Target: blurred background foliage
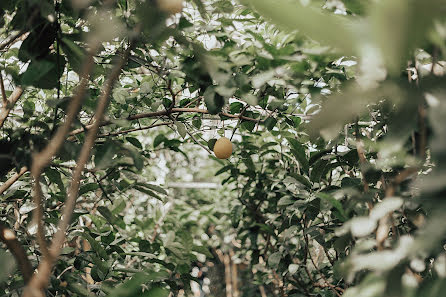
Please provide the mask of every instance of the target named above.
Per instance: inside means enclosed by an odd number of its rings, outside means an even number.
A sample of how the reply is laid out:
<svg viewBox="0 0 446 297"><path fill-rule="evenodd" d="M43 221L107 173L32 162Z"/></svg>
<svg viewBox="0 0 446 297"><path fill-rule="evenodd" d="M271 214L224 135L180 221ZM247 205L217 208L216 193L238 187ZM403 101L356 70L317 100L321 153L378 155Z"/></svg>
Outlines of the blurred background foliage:
<svg viewBox="0 0 446 297"><path fill-rule="evenodd" d="M196 0L184 1L182 13L169 15L150 0L89 1L85 0L22 0L0 2L1 70L8 97L18 85L25 89L0 131L0 180L2 184L23 167L29 168L33 153L41 150L64 120L70 98L78 86L83 62L94 41L101 44L81 111L64 146L43 174L44 214L48 240L54 233L71 179L71 171L92 120L99 92L113 63L124 51L132 28L142 22L143 31L113 91L107 115L81 182L80 193L65 247L51 277L47 296L264 296L415 296L443 296L446 273L445 234L446 152L446 110L445 75L446 2L442 0L383 1L343 0ZM0 196L1 222L14 230L35 268L42 255L36 243L30 173L26 173ZM3 296L20 296L25 282L6 248L1 250L0 288ZM231 137L235 150L230 159L222 161L212 156L211 148L219 136Z"/></svg>

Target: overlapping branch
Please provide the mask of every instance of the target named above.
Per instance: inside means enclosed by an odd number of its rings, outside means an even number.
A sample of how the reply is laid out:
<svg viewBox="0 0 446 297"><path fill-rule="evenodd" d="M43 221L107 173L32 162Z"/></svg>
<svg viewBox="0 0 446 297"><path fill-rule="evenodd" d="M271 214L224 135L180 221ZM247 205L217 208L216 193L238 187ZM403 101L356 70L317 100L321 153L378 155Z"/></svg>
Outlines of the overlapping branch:
<svg viewBox="0 0 446 297"><path fill-rule="evenodd" d="M123 57L121 57L112 70L104 84L103 90L99 99L95 114L95 121L89 130L74 169L72 180L61 219L58 224L57 231L52 241L49 253L38 266L38 272L31 280L24 292L24 297L37 297L44 296L42 290L48 286L49 278L54 265L59 255L66 237L66 232L68 228L74 209L78 195L81 176L85 166L88 161L97 136L98 131L108 104L111 91L115 83L118 78L122 68L126 62L132 46L129 46L125 52ZM51 158L45 158L40 164L46 165ZM64 129L65 136L69 129ZM51 152L50 148L47 152ZM44 157L48 157L46 154Z"/></svg>

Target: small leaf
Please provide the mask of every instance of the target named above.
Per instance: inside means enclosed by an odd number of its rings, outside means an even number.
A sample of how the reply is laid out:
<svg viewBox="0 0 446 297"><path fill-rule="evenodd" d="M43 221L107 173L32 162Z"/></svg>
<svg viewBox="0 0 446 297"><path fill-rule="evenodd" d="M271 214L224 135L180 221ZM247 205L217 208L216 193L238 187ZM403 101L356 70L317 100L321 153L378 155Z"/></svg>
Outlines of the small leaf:
<svg viewBox="0 0 446 297"><path fill-rule="evenodd" d="M299 267L299 265L297 264L290 264L288 268L289 273L292 275L293 275L298 271Z"/></svg>
<svg viewBox="0 0 446 297"><path fill-rule="evenodd" d="M141 143L137 138L133 137L126 137L125 139L130 143L136 147L140 149L143 149L143 147Z"/></svg>
<svg viewBox="0 0 446 297"><path fill-rule="evenodd" d="M271 254L268 259L268 265L273 268L278 268L278 266L282 257L282 253L278 252L274 252L276 253Z"/></svg>
<svg viewBox="0 0 446 297"><path fill-rule="evenodd" d="M277 120L271 117L269 118L265 121L265 125L267 128L267 129L271 131L275 126L277 122Z"/></svg>
<svg viewBox="0 0 446 297"><path fill-rule="evenodd" d="M175 124L177 128L177 130L180 135L183 139L185 138L187 134L187 130L185 125L183 123L176 121Z"/></svg>

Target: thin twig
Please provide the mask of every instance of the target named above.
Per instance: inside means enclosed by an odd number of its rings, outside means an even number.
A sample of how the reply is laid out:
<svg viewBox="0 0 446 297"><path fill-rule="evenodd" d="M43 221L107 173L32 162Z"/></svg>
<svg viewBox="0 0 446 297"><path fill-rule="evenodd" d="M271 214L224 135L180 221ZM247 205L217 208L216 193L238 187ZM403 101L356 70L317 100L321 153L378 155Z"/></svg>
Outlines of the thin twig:
<svg viewBox="0 0 446 297"><path fill-rule="evenodd" d="M132 115L126 118L120 120L128 120L128 121L146 118L150 118L163 116L167 116L173 113L194 113L209 114L208 110L199 108L173 108L170 110L165 110L154 112L144 113ZM85 128L88 130L93 125L86 125L85 127L74 130L69 133L70 136L72 136L85 132ZM220 115L230 118L238 118L241 116L236 114L220 113ZM257 122L259 121L262 122L262 120L243 116L240 118L244 120ZM113 121L109 120L101 122L100 126L104 126L108 125L113 124Z"/></svg>
<svg viewBox="0 0 446 297"><path fill-rule="evenodd" d="M125 134L131 133L132 132L146 130L161 126L164 126L172 124L171 122L162 122L164 123L153 124L153 125L137 128L126 130L114 132L107 133L101 134L98 135L98 138L102 138L111 136L115 136Z"/></svg>
<svg viewBox="0 0 446 297"><path fill-rule="evenodd" d="M187 128L186 131L188 135L189 135L194 142L205 150L210 154L212 154L212 152L205 146L196 139L192 133L191 134Z"/></svg>

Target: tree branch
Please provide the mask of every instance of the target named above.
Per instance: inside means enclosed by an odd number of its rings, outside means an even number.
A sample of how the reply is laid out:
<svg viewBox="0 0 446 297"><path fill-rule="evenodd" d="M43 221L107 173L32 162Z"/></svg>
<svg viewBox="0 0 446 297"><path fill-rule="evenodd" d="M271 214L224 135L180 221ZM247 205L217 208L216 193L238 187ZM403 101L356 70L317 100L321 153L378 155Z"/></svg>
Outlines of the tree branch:
<svg viewBox="0 0 446 297"><path fill-rule="evenodd" d="M2 185L0 187L0 195L2 195L5 191L11 187L11 185L15 183L22 175L28 171L28 169L25 165L24 167L22 167L18 173L16 173L11 177Z"/></svg>
<svg viewBox="0 0 446 297"><path fill-rule="evenodd" d="M0 222L0 239L7 247L11 253L14 257L21 272L24 280L25 284L27 284L31 278L33 274L33 269L30 261L27 256L26 252L21 244L18 240L15 233L10 229L2 222Z"/></svg>
<svg viewBox="0 0 446 297"><path fill-rule="evenodd" d="M14 43L23 35L27 33L26 30L21 30L14 35L7 41L1 44L0 47L0 51L4 50L5 49Z"/></svg>
<svg viewBox="0 0 446 297"><path fill-rule="evenodd" d="M194 113L209 114L208 110L204 109L196 108L173 108L170 110L165 110L154 112L145 113L137 114L130 116L124 119L129 121L134 120L145 118L150 118L163 116L167 116L173 113ZM243 120L258 122L263 122L262 120L238 115L236 114L220 113L220 115L230 118L240 118ZM69 135L72 136L85 132L85 128L80 128L70 132ZM104 126L112 124L114 122L111 120L101 122L100 126ZM84 127L88 130L92 127L92 125L88 125Z"/></svg>
<svg viewBox="0 0 446 297"><path fill-rule="evenodd" d="M52 139L42 151L34 155L31 169L31 173L35 181L34 186L34 192L33 199L36 206L34 212L37 225L37 238L41 251L45 258L51 258L45 239L45 235L43 215L42 194L42 190L40 184L41 175L45 168L49 164L51 160L58 151L64 142L73 122L77 115L84 99L88 82L89 76L94 64L93 56L97 51L99 47L99 43L93 46L91 51L83 65L80 84L74 97L72 98L68 107L68 113L64 123L61 127L59 127Z"/></svg>
<svg viewBox="0 0 446 297"><path fill-rule="evenodd" d="M3 77L0 71L0 84L2 99L3 105L6 105L8 103L8 99L6 93L4 84Z"/></svg>
<svg viewBox="0 0 446 297"><path fill-rule="evenodd" d="M72 176L72 180L61 219L58 225L57 231L52 241L50 249L50 256L44 257L43 261L39 264L38 269L39 273L34 276L24 292L24 297L44 296L42 290L48 286L49 278L54 265L59 255L66 237L66 232L70 223L78 195L81 176L84 168L90 157L91 150L94 145L100 125L109 102L110 93L115 83L118 78L122 68L126 62L133 46L133 42L126 50L123 56L115 65L103 86L103 90L99 99L95 114L96 120L89 130L77 161L75 169ZM138 31L140 30L138 25Z"/></svg>
<svg viewBox="0 0 446 297"><path fill-rule="evenodd" d="M120 131L107 133L103 134L99 134L98 137L99 138L107 137L111 136L115 136L123 134L127 134L132 132L146 130L157 127L162 126L170 125L172 123L168 122L164 122L162 123L154 124L152 125L143 127Z"/></svg>
<svg viewBox="0 0 446 297"><path fill-rule="evenodd" d="M4 126L3 125L10 112L16 103L23 93L23 89L19 86L17 86L14 90L13 92L8 99L4 102L0 111L0 128Z"/></svg>

